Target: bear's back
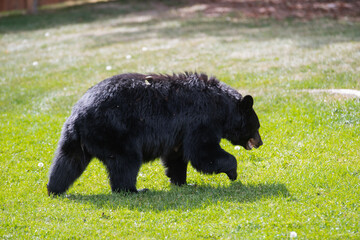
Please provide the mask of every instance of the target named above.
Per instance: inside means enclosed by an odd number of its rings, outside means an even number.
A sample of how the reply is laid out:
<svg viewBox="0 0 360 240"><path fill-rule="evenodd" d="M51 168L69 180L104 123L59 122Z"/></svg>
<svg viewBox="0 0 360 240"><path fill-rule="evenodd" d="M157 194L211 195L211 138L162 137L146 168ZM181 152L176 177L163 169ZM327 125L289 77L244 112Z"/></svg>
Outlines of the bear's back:
<svg viewBox="0 0 360 240"><path fill-rule="evenodd" d="M213 77L209 77L205 74L191 73L187 73L168 75L151 74L147 75L136 73L126 73L106 79L89 89L79 101L75 107L79 111L86 113L95 111L99 113L112 112L120 117L131 118L131 117L138 118L155 117L159 119L163 117L167 118L176 116L179 117L186 117L190 121L199 118L203 118L220 117L226 115L226 110L233 107L238 99L242 99L240 93Z"/></svg>

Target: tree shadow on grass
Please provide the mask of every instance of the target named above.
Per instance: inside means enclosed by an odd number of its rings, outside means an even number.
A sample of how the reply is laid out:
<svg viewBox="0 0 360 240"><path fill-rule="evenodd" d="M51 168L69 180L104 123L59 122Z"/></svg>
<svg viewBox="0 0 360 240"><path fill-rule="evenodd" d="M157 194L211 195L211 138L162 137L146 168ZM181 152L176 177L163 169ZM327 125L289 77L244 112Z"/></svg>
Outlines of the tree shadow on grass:
<svg viewBox="0 0 360 240"><path fill-rule="evenodd" d="M181 5L182 1L175 3L163 0L152 1L130 0L113 0L106 2L90 3L54 9L46 9L40 10L38 14L32 15L12 15L0 17L0 33L5 33L23 31L32 31L44 29L60 27L73 24L80 24L91 23L97 21L104 21L122 16L126 16L128 14L137 14L141 15L145 12L149 12L149 9L153 9L155 4L161 5L165 8L168 7Z"/></svg>
<svg viewBox="0 0 360 240"><path fill-rule="evenodd" d="M107 46L124 42L130 42L154 39L162 39L166 40L177 39L189 39L201 37L217 37L225 44L233 42L248 40L258 42L270 41L280 39L288 39L296 43L298 47L314 49L319 48L325 45L353 41L358 41L360 38L359 24L349 24L345 22L339 22L324 19L316 21L304 22L300 22L289 20L281 22L273 20L261 20L245 19L238 21L234 21L229 18L222 17L212 18L200 17L188 19L159 17L140 22L130 22L123 25L129 29L119 29L119 31L109 32L105 32L101 35L93 34L89 34L83 37L92 40L94 44L88 47L93 48ZM177 22L174 27L173 21Z"/></svg>
<svg viewBox="0 0 360 240"><path fill-rule="evenodd" d="M127 208L131 210L146 211L162 211L170 209L181 209L188 210L201 208L205 206L217 204L220 202L226 202L243 203L254 202L264 198L271 198L275 197L290 198L290 194L285 185L277 183L266 184L246 185L241 184L241 182L236 182L227 187L220 187L216 188L212 186L194 186L174 187L169 191L162 191L150 190L147 192L138 194L124 193L110 194L88 195L75 194L66 196L66 198L79 203L90 204L98 208L110 209Z"/></svg>
<svg viewBox="0 0 360 240"><path fill-rule="evenodd" d="M249 18L243 18L226 14L210 17L200 13L185 17L179 13L183 8L194 6L185 1L180 1L176 3L168 3L171 1L160 0L147 2L140 0L136 1L122 0L103 3L94 3L52 10L45 10L36 15L21 15L9 16L0 18L0 33L8 33L22 31L30 31L60 27L66 25L98 22L98 24L109 24L106 20L122 18L111 23L110 30L105 30L100 33L79 33L78 38L91 39L94 44L90 48L102 47L123 42L130 42L161 38L165 39L192 38L202 35L220 37L226 42L228 38L241 39L247 39L253 41L267 41L275 39L290 39L295 42L301 47L310 48L317 48L332 43L360 40L359 24L343 22L332 20L323 20L300 22L290 18L285 21L278 21L271 19L256 20ZM173 25L174 21L178 23Z"/></svg>

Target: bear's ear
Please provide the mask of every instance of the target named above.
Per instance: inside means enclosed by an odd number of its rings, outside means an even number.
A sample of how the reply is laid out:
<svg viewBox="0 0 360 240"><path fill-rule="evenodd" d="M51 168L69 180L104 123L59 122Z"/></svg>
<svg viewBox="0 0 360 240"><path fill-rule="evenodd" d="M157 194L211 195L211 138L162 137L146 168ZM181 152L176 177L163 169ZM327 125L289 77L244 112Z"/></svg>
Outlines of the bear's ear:
<svg viewBox="0 0 360 240"><path fill-rule="evenodd" d="M241 108L245 110L250 109L253 107L253 100L252 96L248 95L247 95L241 100L240 104Z"/></svg>

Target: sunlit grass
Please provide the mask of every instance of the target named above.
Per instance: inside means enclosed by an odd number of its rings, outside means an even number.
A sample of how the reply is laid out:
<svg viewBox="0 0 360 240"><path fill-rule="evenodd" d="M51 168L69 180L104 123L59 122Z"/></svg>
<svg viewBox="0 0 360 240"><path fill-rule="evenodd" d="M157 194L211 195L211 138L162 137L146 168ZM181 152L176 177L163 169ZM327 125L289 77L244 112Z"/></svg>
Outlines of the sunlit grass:
<svg viewBox="0 0 360 240"><path fill-rule="evenodd" d="M155 8L150 11L147 4L140 1L132 4L115 2L81 6L44 12L34 16L11 16L0 19L0 207L0 239L44 238L169 239L288 239L293 230L299 239L360 239L359 197L360 171L359 165L360 147L360 101L354 97L302 91L308 89L347 88L360 90L360 23L322 19L310 22L236 19L235 15L209 18L199 15L193 18L181 17L176 6L166 6L160 11ZM169 73L183 71L203 71L214 75L245 94L252 94L255 98L255 109L259 115L264 146L254 151L239 150L223 139L221 146L237 158L239 179L232 184L224 174L210 176L200 174L190 167L188 171L188 187L171 187L159 161L142 166L138 179L137 188L150 188L149 192L137 195L111 193L105 169L98 160L94 160L65 196L54 198L46 197L47 175L60 134L60 130L74 103L89 87L103 79L121 72L154 72Z"/></svg>

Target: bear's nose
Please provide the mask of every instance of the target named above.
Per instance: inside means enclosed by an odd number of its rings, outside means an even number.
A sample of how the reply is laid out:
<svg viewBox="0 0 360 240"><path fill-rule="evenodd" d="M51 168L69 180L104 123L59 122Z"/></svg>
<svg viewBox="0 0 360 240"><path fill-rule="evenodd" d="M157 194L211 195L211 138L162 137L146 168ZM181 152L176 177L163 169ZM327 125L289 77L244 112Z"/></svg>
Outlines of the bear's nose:
<svg viewBox="0 0 360 240"><path fill-rule="evenodd" d="M260 140L258 143L257 141L256 148L259 148L262 144L263 146L263 143L261 139Z"/></svg>

